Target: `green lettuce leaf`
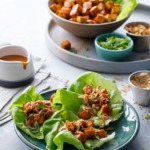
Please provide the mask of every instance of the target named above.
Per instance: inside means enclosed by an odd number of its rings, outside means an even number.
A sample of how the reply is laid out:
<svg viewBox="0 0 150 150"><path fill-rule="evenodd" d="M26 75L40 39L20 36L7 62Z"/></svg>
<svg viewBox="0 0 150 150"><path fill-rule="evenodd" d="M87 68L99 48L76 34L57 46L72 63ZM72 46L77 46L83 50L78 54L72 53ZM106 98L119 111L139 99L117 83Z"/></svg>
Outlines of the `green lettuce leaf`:
<svg viewBox="0 0 150 150"><path fill-rule="evenodd" d="M61 109L64 110L72 111L73 113L77 114L79 112L80 108L83 103L83 100L78 98L78 94L77 94L73 92L64 90L65 89L59 89L61 90L57 90L55 95L53 99L53 103L54 107L60 105L61 105Z"/></svg>
<svg viewBox="0 0 150 150"><path fill-rule="evenodd" d="M41 126L37 131L31 131L31 129L25 125L25 115L21 107L16 106L12 108L11 111L11 115L17 127L18 127L27 134L31 136L33 138L40 139L44 139L43 133L42 129L43 130Z"/></svg>
<svg viewBox="0 0 150 150"><path fill-rule="evenodd" d="M35 91L35 87L31 86L30 86L24 90L21 95L17 98L15 102L13 102L9 109L10 111L13 107L18 106L22 107L24 103L30 102L33 101L33 102L37 100L43 100L44 99L41 95L36 93Z"/></svg>
<svg viewBox="0 0 150 150"><path fill-rule="evenodd" d="M115 133L114 132L106 137L106 138L97 139L93 140L88 140L84 143L86 144L82 144L82 142L77 139L71 132L67 130L64 130L60 132L54 137L53 142L54 140L54 142L57 146L57 150L63 150L64 144L65 143L67 143L74 146L75 147L80 150L92 150L103 145L105 143L111 140L115 137Z"/></svg>
<svg viewBox="0 0 150 150"><path fill-rule="evenodd" d="M110 105L112 108L111 119L107 120L105 123L105 125L108 125L110 121L111 122L118 120L121 116L123 112L122 113L123 106L123 102L122 98L121 93L118 88L116 84L112 82L112 81L105 78L99 74L94 72L88 72L77 78L77 80L69 86L67 90L70 91L74 92L78 94L83 94L83 90L82 90L84 86L88 84L95 88L99 86L100 86L100 89L102 89L106 88L107 91L110 95ZM93 120L98 126L98 122L99 123L97 118L94 118Z"/></svg>
<svg viewBox="0 0 150 150"><path fill-rule="evenodd" d="M25 125L25 115L23 111L23 104L27 102L39 100L43 100L44 98L40 95L35 92L35 87L34 87L31 86L26 89L25 90L16 100L17 101L13 102L9 109L9 112L15 123L17 127L18 127L27 134L31 136L33 138L42 139L44 138L43 133L43 129L41 125L41 127L37 127L36 131L34 130L33 130Z"/></svg>
<svg viewBox="0 0 150 150"><path fill-rule="evenodd" d="M65 143L66 143L70 144L74 146L78 149L81 150L85 150L85 149L81 141L80 141L76 138L75 137L71 132L67 130L64 130L60 132L54 137L53 142L54 140L54 142L57 146L57 150L63 150L64 144Z"/></svg>
<svg viewBox="0 0 150 150"><path fill-rule="evenodd" d="M55 144L53 140L55 136L56 136L58 132L58 127L59 129L60 125L64 125L63 124L66 120L71 121L77 120L79 119L72 111L68 111L60 110L56 112L48 119L48 120L44 122L43 127L43 132L45 137L46 147L49 150L55 150L57 149L57 145Z"/></svg>
<svg viewBox="0 0 150 150"><path fill-rule="evenodd" d="M121 6L121 11L118 17L117 16L117 20L120 20L125 18L129 16L133 11L136 7L137 5L137 0L114 0L114 2L120 4Z"/></svg>
<svg viewBox="0 0 150 150"><path fill-rule="evenodd" d="M113 139L114 139L115 135L115 132L113 132L113 133L109 135L105 138L98 139L92 140L87 140L85 144L85 147L92 150L98 147L100 147L105 143Z"/></svg>

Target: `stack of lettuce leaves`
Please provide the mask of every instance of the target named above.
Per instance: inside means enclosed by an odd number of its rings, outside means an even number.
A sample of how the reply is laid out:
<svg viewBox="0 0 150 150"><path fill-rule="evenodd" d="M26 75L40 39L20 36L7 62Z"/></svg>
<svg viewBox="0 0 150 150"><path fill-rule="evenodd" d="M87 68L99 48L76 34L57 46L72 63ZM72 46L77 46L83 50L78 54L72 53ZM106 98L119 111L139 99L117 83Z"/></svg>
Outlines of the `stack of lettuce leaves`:
<svg viewBox="0 0 150 150"><path fill-rule="evenodd" d="M112 122L118 120L121 116L123 112L123 101L120 92L115 83L103 77L99 74L94 72L87 72L79 77L79 78L66 89L61 89L57 90L54 97L52 102L55 110L54 114L43 123L38 130L32 130L25 125L25 115L23 111L23 104L27 102L32 101L43 100L44 98L40 95L35 92L35 87L30 87L23 92L14 103L10 107L9 111L17 127L33 138L40 139L44 139L46 143L46 148L49 150L63 150L65 142L71 145L80 150L91 150L101 146L115 137L115 132L111 133L105 138L88 139L84 144L80 141L68 130L63 130L58 132L59 127L64 125L65 121L72 121L79 120L78 114L83 104L83 100L79 98L79 94L83 94L83 90L82 90L85 85L91 85L94 89L100 85L101 90L102 89L106 88L111 97L110 104L112 108L111 118L107 119L104 125L99 124L100 116L96 116L91 119L98 128L102 126L108 126Z"/></svg>

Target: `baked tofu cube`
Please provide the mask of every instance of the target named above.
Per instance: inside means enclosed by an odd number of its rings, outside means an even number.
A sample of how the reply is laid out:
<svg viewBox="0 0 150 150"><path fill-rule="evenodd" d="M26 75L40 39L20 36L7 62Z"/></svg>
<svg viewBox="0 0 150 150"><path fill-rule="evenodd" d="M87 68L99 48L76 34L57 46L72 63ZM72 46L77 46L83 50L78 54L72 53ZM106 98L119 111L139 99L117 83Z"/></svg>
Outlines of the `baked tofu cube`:
<svg viewBox="0 0 150 150"><path fill-rule="evenodd" d="M93 19L98 23L104 23L105 21L105 16L101 14L97 14L95 18Z"/></svg>
<svg viewBox="0 0 150 150"><path fill-rule="evenodd" d="M71 18L68 20L75 22L77 22L77 18Z"/></svg>
<svg viewBox="0 0 150 150"><path fill-rule="evenodd" d="M68 11L64 10L59 10L57 14L59 16L65 19L68 19L69 18L69 14Z"/></svg>
<svg viewBox="0 0 150 150"><path fill-rule="evenodd" d="M95 128L87 128L83 130L85 131L84 132L87 139L94 139L96 135L96 133L94 129Z"/></svg>
<svg viewBox="0 0 150 150"><path fill-rule="evenodd" d="M97 6L93 6L90 10L90 14L93 18L94 17L99 13L99 10Z"/></svg>
<svg viewBox="0 0 150 150"><path fill-rule="evenodd" d="M100 14L105 15L107 14L107 11L106 10L102 10L101 9Z"/></svg>
<svg viewBox="0 0 150 150"><path fill-rule="evenodd" d="M112 8L114 4L114 2L112 1L107 1L105 4L105 8L109 10L112 9Z"/></svg>
<svg viewBox="0 0 150 150"><path fill-rule="evenodd" d="M113 15L111 12L110 16L111 14L111 21L116 21L116 20L118 16L118 14L114 13Z"/></svg>
<svg viewBox="0 0 150 150"><path fill-rule="evenodd" d="M103 129L101 129L97 131L97 136L98 134L99 138L103 138L107 137L107 134L105 130Z"/></svg>
<svg viewBox="0 0 150 150"><path fill-rule="evenodd" d="M75 5L74 5L70 12L70 17L75 17L79 16L82 11L82 6L78 4L77 4Z"/></svg>
<svg viewBox="0 0 150 150"><path fill-rule="evenodd" d="M66 12L66 15L67 13L69 17L71 9L72 8L66 7L62 7L61 10Z"/></svg>
<svg viewBox="0 0 150 150"><path fill-rule="evenodd" d="M83 4L82 0L76 0L76 4L78 4L82 6L82 2Z"/></svg>
<svg viewBox="0 0 150 150"><path fill-rule="evenodd" d="M70 50L71 49L71 45L70 41L66 40L64 41L62 41L61 46L63 48L67 50Z"/></svg>
<svg viewBox="0 0 150 150"><path fill-rule="evenodd" d="M50 7L51 10L56 13L57 11L61 9L61 6L58 4L52 4Z"/></svg>
<svg viewBox="0 0 150 150"><path fill-rule="evenodd" d="M89 9L92 8L92 2L88 1L83 3L83 7L85 7Z"/></svg>
<svg viewBox="0 0 150 150"><path fill-rule="evenodd" d="M90 118L91 118L92 115L90 114L91 113L85 110L81 110L83 111L79 112L78 117L79 115L79 118L86 120Z"/></svg>
<svg viewBox="0 0 150 150"><path fill-rule="evenodd" d="M70 1L65 1L64 4L65 8L66 7L72 8L75 4L74 2Z"/></svg>
<svg viewBox="0 0 150 150"><path fill-rule="evenodd" d="M89 15L89 9L85 7L83 7L82 11L82 15Z"/></svg>
<svg viewBox="0 0 150 150"><path fill-rule="evenodd" d="M74 124L72 123L74 122L66 122L66 126L69 131L74 132L76 131L76 128Z"/></svg>
<svg viewBox="0 0 150 150"><path fill-rule="evenodd" d="M99 10L100 11L105 10L105 4L103 3L99 3L97 6Z"/></svg>
<svg viewBox="0 0 150 150"><path fill-rule="evenodd" d="M56 0L54 1L58 4L63 4L64 2L64 0Z"/></svg>
<svg viewBox="0 0 150 150"><path fill-rule="evenodd" d="M82 23L87 23L87 17L85 16L77 16L77 22Z"/></svg>
<svg viewBox="0 0 150 150"><path fill-rule="evenodd" d="M80 131L76 131L74 136L83 143L85 143L86 139L85 133L84 133Z"/></svg>
<svg viewBox="0 0 150 150"><path fill-rule="evenodd" d="M112 112L112 108L107 105L102 105L101 110L102 115L103 114L108 114L106 115L110 116Z"/></svg>
<svg viewBox="0 0 150 150"><path fill-rule="evenodd" d="M87 21L88 24L96 24L97 22L95 20L89 19Z"/></svg>
<svg viewBox="0 0 150 150"><path fill-rule="evenodd" d="M114 14L114 13L119 14L120 12L120 5L119 4L115 4L112 6L111 13Z"/></svg>
<svg viewBox="0 0 150 150"><path fill-rule="evenodd" d="M90 0L90 2L92 2L93 7L94 5L98 5L99 1L100 0Z"/></svg>

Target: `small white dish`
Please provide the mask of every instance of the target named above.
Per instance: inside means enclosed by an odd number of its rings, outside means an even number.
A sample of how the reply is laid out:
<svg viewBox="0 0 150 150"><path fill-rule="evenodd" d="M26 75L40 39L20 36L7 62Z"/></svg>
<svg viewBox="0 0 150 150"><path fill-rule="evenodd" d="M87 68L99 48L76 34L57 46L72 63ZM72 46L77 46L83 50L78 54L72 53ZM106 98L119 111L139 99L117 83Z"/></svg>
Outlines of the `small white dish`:
<svg viewBox="0 0 150 150"><path fill-rule="evenodd" d="M0 86L9 87L16 87L24 85L29 83L33 81L34 77L34 73L35 73L32 59L31 55L28 50L20 46L14 45L6 45L0 47ZM3 59L8 56L20 56L26 58L26 61L22 61L15 59L17 60L11 60Z"/></svg>

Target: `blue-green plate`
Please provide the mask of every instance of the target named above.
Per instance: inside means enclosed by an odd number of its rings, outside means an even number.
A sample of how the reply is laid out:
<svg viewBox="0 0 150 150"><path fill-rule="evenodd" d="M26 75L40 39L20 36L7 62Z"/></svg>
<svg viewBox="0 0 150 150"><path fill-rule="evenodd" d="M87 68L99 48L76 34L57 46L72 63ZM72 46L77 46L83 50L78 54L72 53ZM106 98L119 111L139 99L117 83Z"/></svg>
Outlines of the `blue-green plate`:
<svg viewBox="0 0 150 150"><path fill-rule="evenodd" d="M132 142L138 133L140 125L138 115L136 111L129 103L125 102L124 103L124 108L123 106L124 112L120 119L117 121L111 124L110 126L113 127L114 131L115 131L116 135L114 139L104 144L101 148L97 148L96 150L119 150L123 148L131 142ZM30 147L34 149L41 150L46 150L46 145L44 140L39 140L31 138L31 137L22 131L17 127L15 125L15 130L19 138L26 144ZM54 91L49 91L42 93L42 95L45 99L49 99L49 98L52 94L56 92L56 90L52 90ZM66 150L75 150L75 148L74 148L69 145L65 145L64 148Z"/></svg>

